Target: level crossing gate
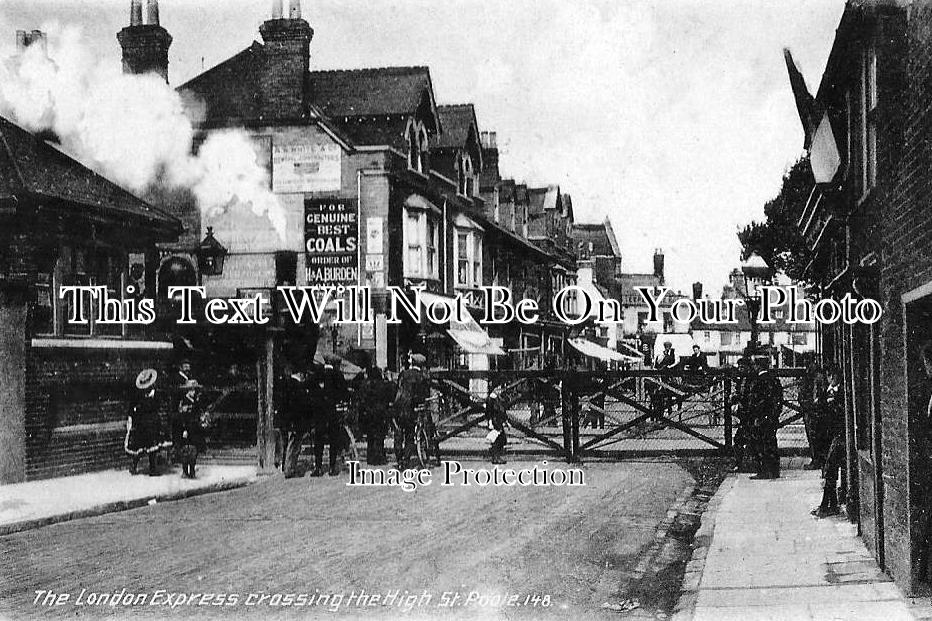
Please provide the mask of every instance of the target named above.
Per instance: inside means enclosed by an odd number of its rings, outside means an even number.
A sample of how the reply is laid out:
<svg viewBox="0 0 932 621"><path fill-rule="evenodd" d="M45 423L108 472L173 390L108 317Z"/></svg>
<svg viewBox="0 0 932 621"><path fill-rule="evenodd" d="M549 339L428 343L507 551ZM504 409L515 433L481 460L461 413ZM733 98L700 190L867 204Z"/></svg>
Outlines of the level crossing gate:
<svg viewBox="0 0 932 621"><path fill-rule="evenodd" d="M497 389L508 416L510 441L530 445L531 450L576 462L585 457L610 457L622 455L707 454L731 454L739 422L737 404L740 386L754 374L734 369L711 369L700 372L673 370L586 371L568 370L474 371L440 371L431 373L431 411L437 424L439 447L455 446L459 439L483 437L486 431L485 403L490 392ZM806 371L800 369L773 369L783 388L779 437L782 448L792 447L802 449L807 446L800 400L800 385Z"/></svg>

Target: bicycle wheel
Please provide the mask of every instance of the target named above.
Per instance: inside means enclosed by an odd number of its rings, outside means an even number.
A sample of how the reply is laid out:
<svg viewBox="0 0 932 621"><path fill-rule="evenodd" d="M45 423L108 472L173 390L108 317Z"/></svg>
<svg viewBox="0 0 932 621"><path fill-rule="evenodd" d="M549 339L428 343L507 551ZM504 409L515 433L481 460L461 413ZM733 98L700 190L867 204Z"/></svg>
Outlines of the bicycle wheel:
<svg viewBox="0 0 932 621"><path fill-rule="evenodd" d="M422 469L427 467L429 463L430 446L430 438L425 424L420 420L416 423L415 430L415 441L418 463L418 468Z"/></svg>

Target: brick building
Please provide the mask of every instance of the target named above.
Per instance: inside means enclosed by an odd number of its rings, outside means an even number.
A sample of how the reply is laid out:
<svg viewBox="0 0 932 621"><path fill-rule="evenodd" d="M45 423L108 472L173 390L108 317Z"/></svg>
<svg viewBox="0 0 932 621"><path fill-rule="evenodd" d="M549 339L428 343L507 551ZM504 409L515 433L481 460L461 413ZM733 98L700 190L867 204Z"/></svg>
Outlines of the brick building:
<svg viewBox="0 0 932 621"><path fill-rule="evenodd" d="M130 194L66 155L53 144L0 117L0 378L0 484L70 474L112 466L122 460L126 416L136 374L143 367L163 368L172 348L171 342L153 336L141 326L106 324L96 319L101 300L88 300L84 307L88 317L85 323L70 323L71 301L55 295L62 285L91 285L105 287L112 299L131 300L153 287L157 258L156 243L174 239L182 228L177 220Z"/></svg>
<svg viewBox="0 0 932 621"><path fill-rule="evenodd" d="M271 188L285 213L285 236L281 239L268 220L235 208L219 219L199 215L190 204L173 204L174 213L188 224L187 244L168 249L167 256L193 263L191 247L211 226L215 237L228 251L222 275L202 277L209 297L266 292L282 283L367 285L374 291L376 322L361 326L321 326L316 349L351 356L358 352L393 370L408 350L425 350L433 366L486 365L463 356L502 353L488 335L468 345L428 322L386 323L386 286L424 287L425 299L450 302L455 294L463 295L474 309L478 307L477 286L506 281L518 299L544 277L549 286L571 282L575 263L566 245L541 237L541 248L530 242L524 230L517 234L500 222L497 204L483 192L484 180L498 175L496 149L484 145L472 104L437 106L428 67L391 67L317 71L311 65L313 29L301 16L300 2L292 1L286 13L281 2L272 2L273 16L259 27L262 39L177 88L197 113L199 138L231 128L246 128L268 173ZM172 37L152 34L158 18L136 19L138 3L132 3L131 24L119 33L127 71L150 70L167 76L164 51ZM355 251L334 258L307 250L311 234L305 220L327 202L340 204L356 226L349 234ZM555 188L541 192L549 197L541 233L567 231L572 218L571 204ZM528 257L530 271L499 276L498 269L510 270L513 264L498 259L499 243L506 239ZM548 325L539 339L562 351L563 326ZM320 277L319 265L344 265L339 278ZM523 189L522 217L530 222L530 193ZM486 329L469 321L473 338ZM546 316L550 296L541 305Z"/></svg>
<svg viewBox="0 0 932 621"><path fill-rule="evenodd" d="M928 454L928 404L932 386L923 369L919 349L932 338L932 251L927 241L932 232L932 220L928 208L932 178L929 167L932 132L929 73L932 68L932 10L926 2L847 2L816 98L817 105L827 111L842 163L830 183L816 184L798 222L813 255L808 274L826 296L840 297L846 294L877 299L884 308L879 323L825 326L821 334L824 355L844 372L848 462L846 467L849 517L858 521L861 535L886 572L908 593L928 592L931 577L928 570L929 520L932 492Z"/></svg>

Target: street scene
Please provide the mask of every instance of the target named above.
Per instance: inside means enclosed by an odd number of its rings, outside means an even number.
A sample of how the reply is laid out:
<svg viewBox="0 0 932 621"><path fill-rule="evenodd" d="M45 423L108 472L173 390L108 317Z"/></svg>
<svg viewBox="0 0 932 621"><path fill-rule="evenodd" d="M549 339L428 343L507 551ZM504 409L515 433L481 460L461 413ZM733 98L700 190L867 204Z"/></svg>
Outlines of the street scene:
<svg viewBox="0 0 932 621"><path fill-rule="evenodd" d="M0 9L0 619L103 618L866 620L932 618L932 437L932 276L928 100L932 7L920 0L794 0L770 2L547 0L424 2L417 0L2 0Z"/></svg>

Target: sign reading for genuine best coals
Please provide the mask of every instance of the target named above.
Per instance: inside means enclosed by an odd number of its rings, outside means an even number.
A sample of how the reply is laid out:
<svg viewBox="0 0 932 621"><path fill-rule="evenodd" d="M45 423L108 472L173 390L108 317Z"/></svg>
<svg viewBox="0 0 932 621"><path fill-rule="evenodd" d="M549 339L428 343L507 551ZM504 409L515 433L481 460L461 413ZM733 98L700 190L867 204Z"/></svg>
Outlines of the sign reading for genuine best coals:
<svg viewBox="0 0 932 621"><path fill-rule="evenodd" d="M357 202L353 199L305 199L305 228L306 278L308 286L358 284L358 239L359 231Z"/></svg>

